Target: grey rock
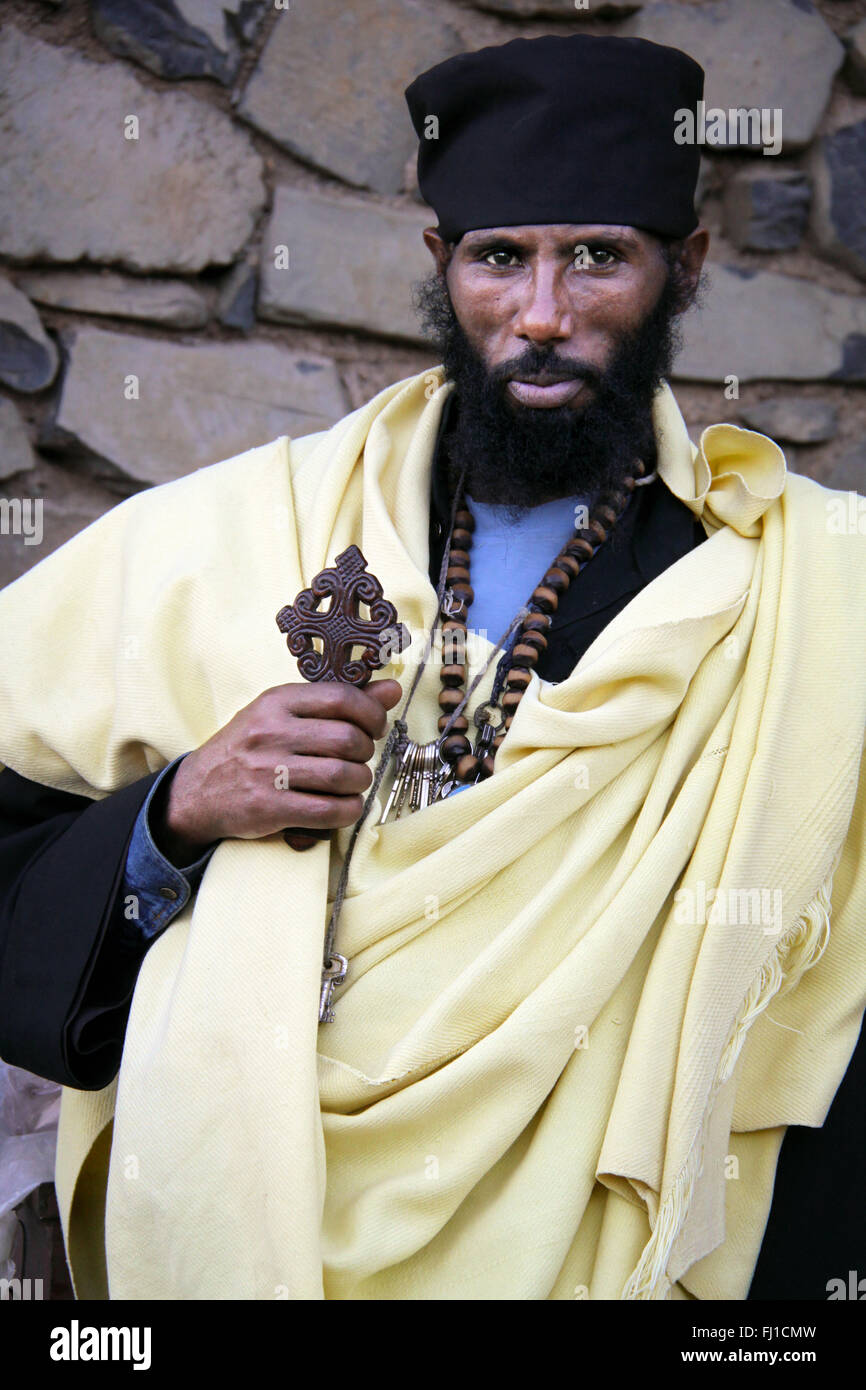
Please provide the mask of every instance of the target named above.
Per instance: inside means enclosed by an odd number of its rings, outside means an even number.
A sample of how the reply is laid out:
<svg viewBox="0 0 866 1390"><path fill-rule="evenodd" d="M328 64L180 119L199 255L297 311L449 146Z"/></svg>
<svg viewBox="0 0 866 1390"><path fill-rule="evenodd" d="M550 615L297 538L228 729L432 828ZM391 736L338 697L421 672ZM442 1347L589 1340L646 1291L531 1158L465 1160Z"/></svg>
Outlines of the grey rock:
<svg viewBox="0 0 866 1390"><path fill-rule="evenodd" d="M844 60L844 47L809 0L712 0L699 6L663 2L648 5L617 28L617 34L629 34L676 47L693 56L706 70L705 99L707 108L756 108L781 109L785 153L805 147L812 139L829 99L833 78Z"/></svg>
<svg viewBox="0 0 866 1390"><path fill-rule="evenodd" d="M800 444L814 444L828 441L834 437L838 428L838 412L830 402L791 395L785 395L740 408L740 417L747 426L781 442Z"/></svg>
<svg viewBox="0 0 866 1390"><path fill-rule="evenodd" d="M8 27L0 36L0 254L15 260L114 262L135 270L196 271L209 264L228 264L237 258L264 204L263 164L246 135L226 115L180 91L148 91L133 73L116 64L98 64ZM134 130L133 116L138 124L138 139L124 138Z"/></svg>
<svg viewBox="0 0 866 1390"><path fill-rule="evenodd" d="M813 231L824 254L862 278L866 278L866 118L828 134L818 142L811 161L815 187L812 222Z"/></svg>
<svg viewBox="0 0 866 1390"><path fill-rule="evenodd" d="M0 479L5 479L32 469L35 461L33 451L25 425L15 404L6 398L0 397Z"/></svg>
<svg viewBox="0 0 866 1390"><path fill-rule="evenodd" d="M700 161L694 196L694 205L696 210L700 209L707 198L717 192L721 182L721 174L716 162L702 154Z"/></svg>
<svg viewBox="0 0 866 1390"><path fill-rule="evenodd" d="M347 197L284 186L276 189L272 214L263 235L258 317L280 322L325 324L414 341L424 341L412 308L412 284L432 272L433 264L421 238L422 228L431 225L431 211L413 208L397 209ZM277 267L281 247L288 247L288 268Z"/></svg>
<svg viewBox="0 0 866 1390"><path fill-rule="evenodd" d="M811 199L811 185L807 175L795 170L767 169L760 166L740 171L727 181L723 197L724 231L738 248L765 251L791 250L799 245L806 230Z"/></svg>
<svg viewBox="0 0 866 1390"><path fill-rule="evenodd" d="M179 280L156 278L133 278L108 271L78 273L59 271L22 273L17 276L18 286L35 302L52 307L98 315L122 317L180 328L196 328L208 323L209 313L207 297L196 287Z"/></svg>
<svg viewBox="0 0 866 1390"><path fill-rule="evenodd" d="M37 459L36 466L23 478L14 480L0 489L0 495L13 505L4 509L11 520L4 534L0 529L0 586L8 584L101 516L120 500L103 487L64 468ZM22 527L11 525L20 517L27 525Z"/></svg>
<svg viewBox="0 0 866 1390"><path fill-rule="evenodd" d="M30 301L7 278L0 276L0 380L17 391L28 393L40 391L50 384L56 374L58 363L57 349L44 330L38 315Z"/></svg>
<svg viewBox="0 0 866 1390"><path fill-rule="evenodd" d="M577 0L473 0L477 9L519 18L547 18L573 21L582 18L591 19L620 16L633 13L641 8L643 0L582 0L581 7L577 7Z"/></svg>
<svg viewBox="0 0 866 1390"><path fill-rule="evenodd" d="M828 472L822 480L829 487L842 490L851 490L866 495L866 443L861 441L846 450L831 466ZM858 524L862 527L862 510L857 516Z"/></svg>
<svg viewBox="0 0 866 1390"><path fill-rule="evenodd" d="M256 323L256 295L258 279L256 265L247 261L240 261L226 276L220 291L217 310L218 319L226 326L247 333L251 332Z"/></svg>
<svg viewBox="0 0 866 1390"><path fill-rule="evenodd" d="M721 383L731 374L741 381L762 379L866 381L866 300L827 289L808 280L767 271L746 271L713 263L709 266L710 284L704 307L690 309L683 320L684 346L672 374L681 379Z"/></svg>
<svg viewBox="0 0 866 1390"><path fill-rule="evenodd" d="M241 39L252 37L267 8L266 0L92 0L91 15L95 33L113 52L137 61L162 78L211 77L225 84L230 83L237 71L243 55Z"/></svg>
<svg viewBox="0 0 866 1390"><path fill-rule="evenodd" d="M847 52L844 74L852 90L859 95L866 95L866 19L862 19L845 37Z"/></svg>
<svg viewBox="0 0 866 1390"><path fill-rule="evenodd" d="M318 0L296 5L277 20L238 107L241 116L289 152L355 186L390 194L401 191L406 160L417 144L402 92L411 76L464 48L458 33L436 16L435 8L400 0Z"/></svg>
<svg viewBox="0 0 866 1390"><path fill-rule="evenodd" d="M42 440L47 445L83 451L140 483L160 483L286 434L300 436L325 428L346 414L347 402L333 362L329 358L290 351L268 342L204 343L184 345L114 333L89 327L65 335L69 359L57 416Z"/></svg>

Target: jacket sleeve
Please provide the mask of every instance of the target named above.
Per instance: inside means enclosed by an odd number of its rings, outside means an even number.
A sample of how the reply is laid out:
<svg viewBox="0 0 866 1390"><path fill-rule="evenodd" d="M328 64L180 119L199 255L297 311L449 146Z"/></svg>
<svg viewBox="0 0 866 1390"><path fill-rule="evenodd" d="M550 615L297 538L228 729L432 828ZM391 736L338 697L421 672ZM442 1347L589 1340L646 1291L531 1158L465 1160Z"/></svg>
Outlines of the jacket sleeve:
<svg viewBox="0 0 866 1390"><path fill-rule="evenodd" d="M125 1031L137 974L151 941L124 930L124 876L128 849L136 819L159 773L151 774L99 801L47 788L6 769L0 773L0 1056L9 1063L76 1089L93 1090L107 1086L119 1070Z"/></svg>

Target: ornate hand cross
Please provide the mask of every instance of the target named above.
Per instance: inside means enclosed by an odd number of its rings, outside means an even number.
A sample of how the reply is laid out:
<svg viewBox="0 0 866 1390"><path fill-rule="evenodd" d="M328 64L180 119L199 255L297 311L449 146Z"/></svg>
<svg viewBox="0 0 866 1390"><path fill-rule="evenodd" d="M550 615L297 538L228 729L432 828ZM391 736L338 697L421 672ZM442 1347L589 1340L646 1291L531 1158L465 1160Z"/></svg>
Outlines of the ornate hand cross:
<svg viewBox="0 0 866 1390"><path fill-rule="evenodd" d="M396 606L384 599L381 584L368 570L363 553L353 544L338 556L334 566L317 573L309 587L300 592L293 603L282 608L275 618L279 629L286 634L289 651L297 658L299 672L309 681L340 680L363 688L374 672L386 664L381 637L388 630L390 651L403 651L411 640L408 630L398 622ZM333 951L333 932L330 926L325 945L319 1011L320 1023L332 1020L331 997L334 987L345 978L347 961ZM286 842L295 850L305 850L331 835L330 830L289 829L283 831ZM368 604L370 619L362 619L358 604ZM318 606L323 598L331 598L330 608L320 613ZM352 649L361 646L362 654L353 660ZM314 638L322 640L321 653L314 646Z"/></svg>
<svg viewBox="0 0 866 1390"><path fill-rule="evenodd" d="M367 568L367 563L358 546L351 545L338 556L334 566L315 575L309 588L301 590L293 603L281 609L275 618L279 629L286 634L288 649L297 658L300 674L309 681L340 680L361 687L368 683L374 671L386 664L382 649L386 644L392 653L404 650L411 640L407 629L398 622L396 607L384 598L380 582ZM296 850L309 849L319 841L330 837L331 831L290 828L284 832L285 841ZM359 603L368 604L370 620L363 619L359 612ZM317 605L326 597L332 600L328 610L320 612ZM359 646L365 648L359 658L352 659L352 648ZM316 651L313 638L321 639L323 651ZM389 637L388 644L378 641L387 630Z"/></svg>
<svg viewBox="0 0 866 1390"><path fill-rule="evenodd" d="M407 629L397 622L397 609L384 598L381 583L367 569L366 560L357 546L351 545L337 557L334 567L322 570L314 578L310 587L301 591L292 604L281 609L276 618L278 628L287 635L288 649L297 658L300 672L308 681L339 680L358 686L367 685L374 671L386 665L378 639L387 629L392 633L391 651L402 651L410 641ZM362 619L359 612L359 603L366 603L371 611L369 620ZM319 612L318 603L327 596L332 599L329 609ZM351 659L352 647L363 646L364 650L359 659ZM323 652L316 651L312 640L317 637L322 641Z"/></svg>

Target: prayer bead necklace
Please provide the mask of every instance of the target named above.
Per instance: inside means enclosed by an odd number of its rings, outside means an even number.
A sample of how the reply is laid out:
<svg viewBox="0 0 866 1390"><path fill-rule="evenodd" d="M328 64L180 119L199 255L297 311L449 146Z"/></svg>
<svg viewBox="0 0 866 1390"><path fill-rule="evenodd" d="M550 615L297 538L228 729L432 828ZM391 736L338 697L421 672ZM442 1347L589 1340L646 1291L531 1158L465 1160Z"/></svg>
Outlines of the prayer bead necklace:
<svg viewBox="0 0 866 1390"><path fill-rule="evenodd" d="M461 486L458 493L454 518L443 561L446 587L441 608L442 650L439 738L423 745L405 737L394 748L397 767L394 783L379 824L384 823L393 809L397 819L406 803L414 811L485 779L493 774L496 753L504 740L537 664L547 648L553 615L571 583L607 539L625 511L634 488L653 480L642 460L636 459L618 488L607 490L596 500L587 523L566 542L525 605L500 640L487 664L504 647L490 697L473 714L477 733L474 750L469 738L469 721L462 711L484 672L477 676L468 692L464 693L468 611L475 597L471 584L471 551L475 523Z"/></svg>

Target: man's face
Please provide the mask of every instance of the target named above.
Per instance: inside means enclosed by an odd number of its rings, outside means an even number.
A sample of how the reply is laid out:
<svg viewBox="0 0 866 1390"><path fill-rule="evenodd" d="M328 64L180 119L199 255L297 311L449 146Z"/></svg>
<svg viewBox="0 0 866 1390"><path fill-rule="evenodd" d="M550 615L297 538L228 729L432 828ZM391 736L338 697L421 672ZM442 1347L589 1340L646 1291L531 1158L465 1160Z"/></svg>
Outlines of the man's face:
<svg viewBox="0 0 866 1390"><path fill-rule="evenodd" d="M600 375L608 368L625 336L636 331L657 301L668 272L655 238L636 229L616 226L564 224L470 231L461 238L447 267L446 282L454 311L467 337L497 380L504 382L508 403L533 410L550 409L565 405L580 411L589 403ZM550 365L540 370L527 369L534 349L548 353Z"/></svg>
<svg viewBox="0 0 866 1390"><path fill-rule="evenodd" d="M474 499L506 505L516 514L551 498L599 492L618 483L638 455L651 464L654 447L650 409L659 381L668 374L678 343L676 318L689 299L706 251L707 232L696 231L679 246L683 262L673 269L658 239L637 229L584 224L511 227L468 232L450 249L431 228L424 236L437 264L437 274L420 287L419 306L424 324L438 342L447 377L456 383L456 417L445 443L453 483L465 464L467 493Z"/></svg>

